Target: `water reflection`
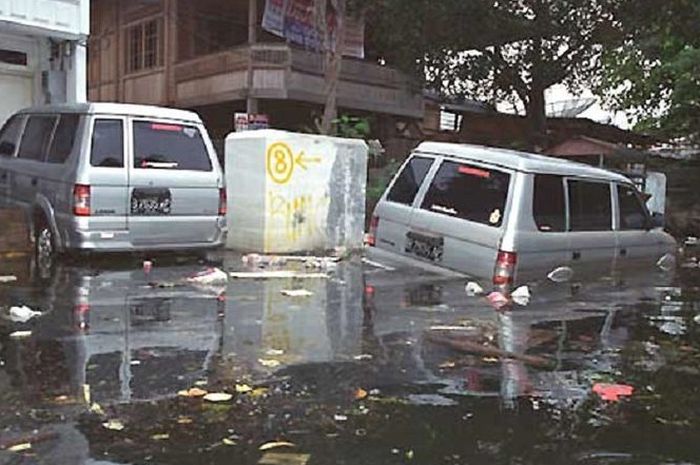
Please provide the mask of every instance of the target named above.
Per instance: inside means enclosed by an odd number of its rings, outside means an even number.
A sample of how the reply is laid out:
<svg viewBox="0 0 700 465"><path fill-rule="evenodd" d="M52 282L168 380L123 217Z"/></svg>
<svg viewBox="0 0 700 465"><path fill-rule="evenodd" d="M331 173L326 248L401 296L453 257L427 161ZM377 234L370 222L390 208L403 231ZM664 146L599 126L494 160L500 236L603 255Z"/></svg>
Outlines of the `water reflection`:
<svg viewBox="0 0 700 465"><path fill-rule="evenodd" d="M658 384L652 377L671 361L698 355L691 336L696 333L692 320L697 312L697 290L688 281L678 288L655 279L639 288L607 280L590 292L568 286L554 288L534 287L532 304L496 313L483 298L465 296L464 281L436 275L374 269L354 259L340 264L327 279L292 279L234 280L219 288L185 285L182 279L202 269L201 264L157 265L150 274L135 266L58 266L47 280L21 279L17 285L0 288L0 306L24 304L46 313L23 326L0 321L0 387L0 400L22 414L35 408L60 409L66 398L78 407L66 418L79 418L93 402L120 412L128 419L127 409L140 403L145 413L153 401L153 416L177 417L183 414L171 402L179 390L199 385L231 390L239 381L268 386L275 380L286 380L278 395L304 391L317 405L327 403L336 409L348 402L348 393L362 386L367 392L369 409L381 410L379 405L393 405L392 415L407 405L417 409L448 409L459 424L484 411L505 421L522 421L523 409L574 416L579 410L590 416L576 424L604 426L615 422L591 407L591 386L598 381L635 383L639 390ZM250 427L283 435L290 433L268 417L301 409L306 403L290 396L281 411L276 403L249 413ZM1 414L0 420L8 429L31 429L15 423L16 416ZM89 443L106 444L98 423L98 431L87 430ZM30 337L17 339L8 335L19 328L33 331ZM282 290L309 290L308 297L288 297ZM228 257L222 267L239 267L240 257ZM548 430L537 433L548 437L556 431L557 423L547 423ZM665 421L679 421L664 412L657 415ZM224 415L217 425L233 421ZM358 407L342 414L353 416ZM493 441L509 441L504 435ZM438 429L437 436L450 434Z"/></svg>

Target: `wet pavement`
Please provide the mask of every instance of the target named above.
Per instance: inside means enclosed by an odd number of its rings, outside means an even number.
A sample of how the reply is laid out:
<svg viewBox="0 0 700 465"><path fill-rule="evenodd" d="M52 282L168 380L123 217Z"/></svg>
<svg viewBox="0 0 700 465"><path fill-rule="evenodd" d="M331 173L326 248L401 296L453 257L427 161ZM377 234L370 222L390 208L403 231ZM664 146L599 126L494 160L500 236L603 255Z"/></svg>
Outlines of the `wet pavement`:
<svg viewBox="0 0 700 465"><path fill-rule="evenodd" d="M352 257L317 269L328 278L232 279L223 284L195 285L183 280L208 266L194 259L156 258L148 274L137 257L112 258L59 264L49 273L22 261L0 264L0 275L17 275L17 282L0 283L0 312L6 315L10 306L24 305L44 313L24 323L0 319L0 464L392 464L530 464L553 463L600 464L700 464L700 268L688 257L674 275L657 271L601 279L584 285L543 283L533 286L530 304L495 311L483 297L468 297L464 291L465 279L379 259L385 269ZM240 256L226 255L214 264L226 270L243 269ZM199 397L197 391L232 394L232 399L214 402ZM607 385L622 385L623 395L613 401ZM286 296L285 290L306 290L306 296Z"/></svg>

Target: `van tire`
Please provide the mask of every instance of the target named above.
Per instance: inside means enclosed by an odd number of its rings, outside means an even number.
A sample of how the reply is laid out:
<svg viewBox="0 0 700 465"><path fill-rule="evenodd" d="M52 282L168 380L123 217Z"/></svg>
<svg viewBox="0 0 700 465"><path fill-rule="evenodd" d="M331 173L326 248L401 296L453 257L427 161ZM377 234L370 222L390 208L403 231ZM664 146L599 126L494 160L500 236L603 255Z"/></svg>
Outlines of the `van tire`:
<svg viewBox="0 0 700 465"><path fill-rule="evenodd" d="M48 222L44 216L41 215L36 218L35 226L34 247L36 260L45 264L49 264L49 268L53 263L57 256L55 239L54 234Z"/></svg>

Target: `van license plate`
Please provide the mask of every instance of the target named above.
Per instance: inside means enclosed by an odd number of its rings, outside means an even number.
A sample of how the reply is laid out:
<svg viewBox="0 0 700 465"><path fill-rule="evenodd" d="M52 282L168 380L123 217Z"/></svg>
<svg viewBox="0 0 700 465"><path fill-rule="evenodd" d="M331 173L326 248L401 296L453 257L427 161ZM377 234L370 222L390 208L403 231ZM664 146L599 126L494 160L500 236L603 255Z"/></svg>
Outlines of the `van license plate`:
<svg viewBox="0 0 700 465"><path fill-rule="evenodd" d="M441 237L428 236L413 232L408 232L406 235L407 239L405 251L422 258L437 262L442 260L444 248L444 239Z"/></svg>
<svg viewBox="0 0 700 465"><path fill-rule="evenodd" d="M131 215L144 215L148 216L159 215L169 215L171 211L172 202L170 190L163 188L135 188L132 193L131 200Z"/></svg>

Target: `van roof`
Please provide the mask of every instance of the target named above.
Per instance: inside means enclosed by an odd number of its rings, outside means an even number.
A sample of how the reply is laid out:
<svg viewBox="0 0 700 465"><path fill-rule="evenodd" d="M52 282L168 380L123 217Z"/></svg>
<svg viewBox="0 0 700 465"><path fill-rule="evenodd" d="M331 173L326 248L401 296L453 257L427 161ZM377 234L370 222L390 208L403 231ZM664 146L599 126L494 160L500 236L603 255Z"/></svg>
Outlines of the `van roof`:
<svg viewBox="0 0 700 465"><path fill-rule="evenodd" d="M24 109L19 112L20 114L43 113L69 113L92 114L101 114L134 116L156 118L164 118L178 120L185 122L200 123L201 121L200 117L194 112L172 108L147 105L124 104L120 103L93 102L68 104L38 106Z"/></svg>
<svg viewBox="0 0 700 465"><path fill-rule="evenodd" d="M478 162L484 162L502 167L525 172L590 177L609 180L631 182L628 178L620 174L611 171L572 161L524 152L476 145L466 144L431 142L423 142L415 149L414 153L447 156Z"/></svg>

